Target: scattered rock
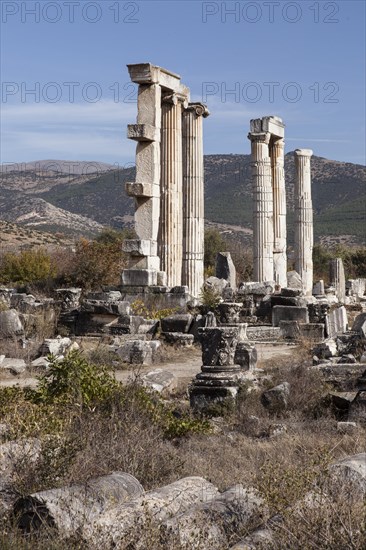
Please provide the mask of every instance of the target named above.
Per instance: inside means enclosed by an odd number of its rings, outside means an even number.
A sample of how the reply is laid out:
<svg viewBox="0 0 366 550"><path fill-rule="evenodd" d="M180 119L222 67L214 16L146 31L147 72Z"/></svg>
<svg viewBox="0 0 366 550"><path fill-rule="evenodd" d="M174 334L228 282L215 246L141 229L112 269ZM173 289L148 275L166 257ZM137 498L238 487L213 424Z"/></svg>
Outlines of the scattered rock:
<svg viewBox="0 0 366 550"><path fill-rule="evenodd" d="M153 362L155 353L160 346L160 342L151 340L152 341L132 340L127 342L120 348L116 350L117 354L121 357L122 361L131 364L149 365Z"/></svg>
<svg viewBox="0 0 366 550"><path fill-rule="evenodd" d="M157 369L149 372L146 375L142 376L143 385L150 388L159 393L167 395L177 388L177 380L174 374L168 371L161 369Z"/></svg>
<svg viewBox="0 0 366 550"><path fill-rule="evenodd" d="M366 338L366 313L360 313L356 318L354 322L352 327L352 331L357 332L359 333L362 338Z"/></svg>
<svg viewBox="0 0 366 550"><path fill-rule="evenodd" d="M162 332L173 332L188 333L192 324L193 320L193 316L190 314L175 314L161 319L161 326Z"/></svg>
<svg viewBox="0 0 366 550"><path fill-rule="evenodd" d="M0 364L0 369L3 370L7 371L14 375L19 375L25 372L26 368L26 364L24 360L23 359L9 358L4 358Z"/></svg>
<svg viewBox="0 0 366 550"><path fill-rule="evenodd" d="M358 426L356 422L344 421L339 421L341 422L337 422L337 431L341 433L348 434L352 434L358 430Z"/></svg>
<svg viewBox="0 0 366 550"><path fill-rule="evenodd" d="M0 311L0 338L16 338L24 334L24 328L19 316L18 312L14 309L8 309L10 310Z"/></svg>
<svg viewBox="0 0 366 550"><path fill-rule="evenodd" d="M261 402L263 406L272 412L279 412L283 411L287 408L288 404L288 398L290 394L290 385L288 382L284 382L277 386L263 392L261 396Z"/></svg>
<svg viewBox="0 0 366 550"><path fill-rule="evenodd" d="M70 338L58 336L57 338L51 339L45 339L41 348L41 354L45 356L49 354L56 355L54 356L64 355L66 351L68 351L72 344L72 342Z"/></svg>
<svg viewBox="0 0 366 550"><path fill-rule="evenodd" d="M230 252L218 252L216 259L216 277L219 279L223 279L227 281L232 289L236 289L236 271L235 266L232 260Z"/></svg>

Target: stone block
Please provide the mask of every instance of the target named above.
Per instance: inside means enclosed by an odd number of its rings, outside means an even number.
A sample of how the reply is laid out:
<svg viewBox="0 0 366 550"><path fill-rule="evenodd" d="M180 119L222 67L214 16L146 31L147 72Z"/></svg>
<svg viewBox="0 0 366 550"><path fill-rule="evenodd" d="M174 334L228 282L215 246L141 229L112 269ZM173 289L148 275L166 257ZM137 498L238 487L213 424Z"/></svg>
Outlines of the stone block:
<svg viewBox="0 0 366 550"><path fill-rule="evenodd" d="M266 281L261 283L259 282L255 282L241 283L241 284L238 290L238 296L244 295L265 296L270 295L274 292L276 284L274 281Z"/></svg>
<svg viewBox="0 0 366 550"><path fill-rule="evenodd" d="M338 334L340 334L346 331L348 327L348 322L346 308L343 306L330 310L328 313L325 320L326 325L326 329L328 337L334 337Z"/></svg>
<svg viewBox="0 0 366 550"><path fill-rule="evenodd" d="M142 376L142 382L144 386L157 392L163 395L168 395L177 388L177 379L174 374L168 371L161 369L157 369L149 372L147 374Z"/></svg>
<svg viewBox="0 0 366 550"><path fill-rule="evenodd" d="M160 129L152 125L146 124L129 124L127 127L127 138L133 140L140 142L147 142L160 141Z"/></svg>
<svg viewBox="0 0 366 550"><path fill-rule="evenodd" d="M230 252L218 252L216 259L216 277L219 279L225 279L229 284L231 288L236 289L236 269L234 264L232 260Z"/></svg>
<svg viewBox="0 0 366 550"><path fill-rule="evenodd" d="M261 396L261 402L263 406L272 412L280 412L286 409L288 404L288 400L290 393L290 385L288 382L284 382L277 386L263 392Z"/></svg>
<svg viewBox="0 0 366 550"><path fill-rule="evenodd" d="M128 253L134 256L151 256L149 255L157 256L157 243L150 240L127 239L123 241L122 250Z"/></svg>
<svg viewBox="0 0 366 550"><path fill-rule="evenodd" d="M314 296L323 295L324 295L325 290L324 287L324 282L323 280L319 280L313 284L313 289L312 293Z"/></svg>
<svg viewBox="0 0 366 550"><path fill-rule="evenodd" d="M54 339L45 339L42 345L41 350L41 354L47 356L45 355L51 354L56 356L60 355L64 355L70 347L71 347L72 343L71 339L66 337L62 338L63 337L59 337Z"/></svg>
<svg viewBox="0 0 366 550"><path fill-rule="evenodd" d="M228 283L228 281L224 279L220 279L216 277L212 276L207 278L204 284L204 287L208 289L212 289L216 291L217 293L222 294L223 290L227 287Z"/></svg>
<svg viewBox="0 0 366 550"><path fill-rule="evenodd" d="M137 114L137 124L148 124L153 126L158 129L160 128L161 124L161 88L158 84L146 85L142 85L140 84L138 88L138 94L137 105L138 109Z"/></svg>
<svg viewBox="0 0 366 550"><path fill-rule="evenodd" d="M193 320L193 316L190 314L176 314L161 319L161 328L164 333L169 332L167 333L173 332L188 333L192 324Z"/></svg>
<svg viewBox="0 0 366 550"><path fill-rule="evenodd" d="M290 321L282 320L279 322L279 326L281 333L282 338L290 340L299 340L301 336L300 331L299 325L297 321Z"/></svg>
<svg viewBox="0 0 366 550"><path fill-rule="evenodd" d="M122 272L122 285L141 286L148 286L157 285L157 273L155 270L143 269L127 269Z"/></svg>
<svg viewBox="0 0 366 550"><path fill-rule="evenodd" d="M128 196L135 197L152 197L153 195L153 190L155 186L153 184L149 183L127 182L126 181L125 188L126 192Z"/></svg>
<svg viewBox="0 0 366 550"><path fill-rule="evenodd" d="M352 331L357 332L359 333L362 338L366 338L366 313L360 313L356 318L352 326Z"/></svg>
<svg viewBox="0 0 366 550"><path fill-rule="evenodd" d="M301 337L307 340L317 342L322 342L324 339L324 323L303 323L299 325Z"/></svg>
<svg viewBox="0 0 366 550"><path fill-rule="evenodd" d="M0 338L15 338L20 336L24 334L24 328L18 313L15 309L8 309L10 310L0 311Z"/></svg>
<svg viewBox="0 0 366 550"><path fill-rule="evenodd" d="M280 321L285 320L294 320L299 322L297 323L309 323L309 318L308 311L307 307L289 306L274 306L272 309L272 327L279 327Z"/></svg>
<svg viewBox="0 0 366 550"><path fill-rule="evenodd" d="M245 371L252 371L256 368L257 364L257 350L255 346L248 343L238 341L236 348L234 359L235 364L237 364Z"/></svg>
<svg viewBox="0 0 366 550"><path fill-rule="evenodd" d="M303 282L300 276L297 272L293 270L287 273L287 286L294 289L303 290Z"/></svg>
<svg viewBox="0 0 366 550"><path fill-rule="evenodd" d="M0 370L4 371L8 371L10 373L14 375L19 375L25 372L26 368L26 364L24 360L22 359L10 358L6 358L1 361L0 366Z"/></svg>
<svg viewBox="0 0 366 550"><path fill-rule="evenodd" d="M189 334L178 332L166 332L162 334L162 335L167 343L174 345L178 345L180 347L190 347L193 345L194 341L194 336L193 334Z"/></svg>
<svg viewBox="0 0 366 550"><path fill-rule="evenodd" d="M127 342L120 348L116 352L126 363L133 364L149 365L153 363L154 355L161 343L157 341L132 340Z"/></svg>

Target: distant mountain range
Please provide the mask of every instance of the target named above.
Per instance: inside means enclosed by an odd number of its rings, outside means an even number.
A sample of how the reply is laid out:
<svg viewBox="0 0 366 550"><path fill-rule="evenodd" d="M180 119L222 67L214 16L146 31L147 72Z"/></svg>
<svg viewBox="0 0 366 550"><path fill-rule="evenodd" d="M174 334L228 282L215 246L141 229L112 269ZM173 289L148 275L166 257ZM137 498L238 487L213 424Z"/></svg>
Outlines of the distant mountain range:
<svg viewBox="0 0 366 550"><path fill-rule="evenodd" d="M116 169L113 165L95 162L52 160L47 160L1 167L0 190L0 219L50 233L61 232L70 235L92 235L100 232L103 226L122 227L131 226L133 219L133 200L125 195L124 187L125 181L135 181L135 168ZM356 164L334 161L314 156L312 160L312 186L315 239L324 243L366 244L366 167ZM205 214L208 225L217 225L220 231L237 235L246 242L251 241L252 213L252 199L249 155L206 155L205 160ZM294 177L295 171L293 152L285 155L285 163L288 221L288 243L293 244Z"/></svg>

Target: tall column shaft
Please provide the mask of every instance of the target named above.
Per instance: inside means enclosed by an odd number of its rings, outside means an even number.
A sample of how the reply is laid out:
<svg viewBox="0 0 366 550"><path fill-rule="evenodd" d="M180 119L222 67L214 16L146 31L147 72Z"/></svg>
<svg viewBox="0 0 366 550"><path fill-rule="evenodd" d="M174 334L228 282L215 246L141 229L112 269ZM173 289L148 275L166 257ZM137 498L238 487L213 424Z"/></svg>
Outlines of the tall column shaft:
<svg viewBox="0 0 366 550"><path fill-rule="evenodd" d="M273 280L274 276L273 255L273 196L271 176L271 163L269 153L269 146L270 132L262 132L260 133L249 133L248 137L251 141L252 157L253 204L253 258L254 280L261 282L268 280Z"/></svg>
<svg viewBox="0 0 366 550"><path fill-rule="evenodd" d="M161 269L166 272L168 287L181 286L182 265L183 218L182 199L182 103L176 95L163 98L162 107L161 140L161 171L160 222L158 242L158 252L161 262Z"/></svg>
<svg viewBox="0 0 366 550"><path fill-rule="evenodd" d="M274 254L274 280L283 287L287 287L287 256L286 252L287 244L286 219L286 193L285 184L284 161L284 139L277 139L271 143L270 150L272 174L273 204Z"/></svg>
<svg viewBox="0 0 366 550"><path fill-rule="evenodd" d="M296 169L295 190L295 268L301 277L303 282L304 291L308 295L312 295L313 279L313 262L312 258L313 248L313 215L311 193L311 162L312 150L306 149L297 149L295 152L295 165Z"/></svg>
<svg viewBox="0 0 366 550"><path fill-rule="evenodd" d="M200 103L191 103L183 112L182 124L183 142L183 251L182 274L182 284L187 285L192 296L199 297L204 280L204 172L203 149L203 118L209 115L207 107Z"/></svg>

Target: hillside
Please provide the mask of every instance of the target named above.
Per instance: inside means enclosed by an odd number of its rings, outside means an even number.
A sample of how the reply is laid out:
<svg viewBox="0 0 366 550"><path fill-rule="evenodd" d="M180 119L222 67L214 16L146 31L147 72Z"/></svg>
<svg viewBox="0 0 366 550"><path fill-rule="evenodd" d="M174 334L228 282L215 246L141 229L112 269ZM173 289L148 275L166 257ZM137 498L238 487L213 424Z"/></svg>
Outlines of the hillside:
<svg viewBox="0 0 366 550"><path fill-rule="evenodd" d="M33 168L36 163L28 163L30 169L3 171L0 183L0 219L50 231L64 231L70 234L92 234L99 231L102 224L121 228L133 222L133 200L126 196L124 188L125 181L134 181L134 168L115 169L109 165L94 163L98 170L88 175L83 173L82 162L76 163L79 173L72 173L75 164L67 161L38 161L38 166L50 167L49 162L57 163L59 170L47 171ZM315 233L316 240L326 243L341 242L352 244L366 244L366 168L360 165L330 160L314 156L312 160L312 185ZM248 242L252 222L252 209L250 163L250 155L206 155L205 160L205 213L207 221L220 225L220 231L243 232L240 228L245 228L245 237ZM292 152L285 155L286 184L288 212L288 235L289 245L293 243L293 223L294 157Z"/></svg>

